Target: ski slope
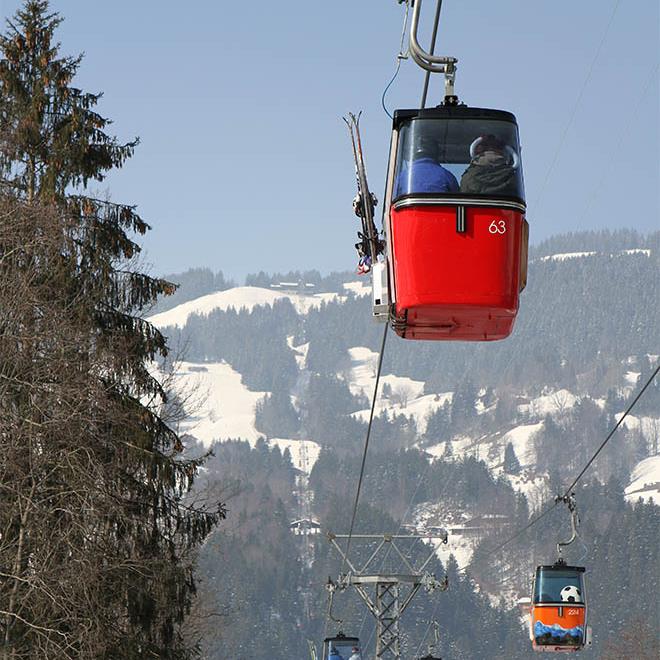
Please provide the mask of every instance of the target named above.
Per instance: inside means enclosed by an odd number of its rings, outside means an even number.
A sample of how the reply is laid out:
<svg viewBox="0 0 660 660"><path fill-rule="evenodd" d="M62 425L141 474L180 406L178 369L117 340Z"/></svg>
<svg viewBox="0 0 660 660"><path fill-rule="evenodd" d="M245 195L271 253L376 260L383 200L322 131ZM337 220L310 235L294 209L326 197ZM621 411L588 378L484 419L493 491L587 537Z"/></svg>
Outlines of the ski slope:
<svg viewBox="0 0 660 660"><path fill-rule="evenodd" d="M183 328L192 314L207 316L215 310L225 311L229 309L250 311L259 306L273 306L278 300L289 300L299 314L305 314L311 309L318 308L321 304L345 298L336 293L301 294L250 286L242 286L206 295L184 303L164 312L152 316L146 319L158 328L171 326Z"/></svg>

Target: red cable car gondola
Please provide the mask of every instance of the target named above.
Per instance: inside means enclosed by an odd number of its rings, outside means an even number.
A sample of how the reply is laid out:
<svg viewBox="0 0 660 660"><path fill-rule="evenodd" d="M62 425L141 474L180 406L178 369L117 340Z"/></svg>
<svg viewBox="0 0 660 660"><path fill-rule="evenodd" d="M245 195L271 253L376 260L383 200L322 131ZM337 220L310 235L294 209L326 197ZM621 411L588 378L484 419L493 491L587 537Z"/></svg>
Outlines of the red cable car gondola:
<svg viewBox="0 0 660 660"><path fill-rule="evenodd" d="M386 198L384 226L387 242L389 313L395 331L403 338L416 339L485 341L505 338L511 333L518 309L519 294L526 284L528 227L525 217L525 205L519 139L515 117L510 112L475 108L449 103L435 108L412 110L397 110L394 115Z"/></svg>

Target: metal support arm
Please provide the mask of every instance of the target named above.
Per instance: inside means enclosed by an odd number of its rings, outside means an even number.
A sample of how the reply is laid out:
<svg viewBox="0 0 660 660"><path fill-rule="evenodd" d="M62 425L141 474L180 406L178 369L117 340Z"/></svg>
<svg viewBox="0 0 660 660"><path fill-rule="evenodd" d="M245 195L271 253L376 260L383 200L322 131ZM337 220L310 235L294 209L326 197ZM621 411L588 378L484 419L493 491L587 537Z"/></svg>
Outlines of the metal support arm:
<svg viewBox="0 0 660 660"><path fill-rule="evenodd" d="M574 493L567 496L557 496L555 499L556 502L562 502L567 504L571 517L571 521L572 535L569 540L557 542L557 550L560 562L562 559L562 548L571 544L575 541L578 535L579 518L578 514L576 501Z"/></svg>
<svg viewBox="0 0 660 660"><path fill-rule="evenodd" d="M415 62L424 69L433 73L440 73L451 74L453 81L453 77L455 70L455 66L458 61L455 57L434 55L424 50L419 44L418 35L419 18L422 4L422 0L414 0L413 13L412 12L410 39L410 52Z"/></svg>

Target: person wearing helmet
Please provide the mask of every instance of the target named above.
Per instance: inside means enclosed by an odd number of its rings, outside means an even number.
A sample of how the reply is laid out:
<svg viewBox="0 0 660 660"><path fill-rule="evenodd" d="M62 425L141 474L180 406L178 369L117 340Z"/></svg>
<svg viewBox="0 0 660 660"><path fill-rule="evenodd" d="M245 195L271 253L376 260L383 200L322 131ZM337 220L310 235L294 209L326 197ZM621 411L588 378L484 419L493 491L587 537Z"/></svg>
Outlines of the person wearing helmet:
<svg viewBox="0 0 660 660"><path fill-rule="evenodd" d="M487 134L479 137L470 144L471 162L461 177L460 191L464 193L497 195L520 196L517 169L518 157L514 150L495 135Z"/></svg>
<svg viewBox="0 0 660 660"><path fill-rule="evenodd" d="M328 660L344 660L343 656L341 656L335 647L331 647L330 652L330 654Z"/></svg>
<svg viewBox="0 0 660 660"><path fill-rule="evenodd" d="M349 659L350 660L362 660L362 658L360 654L360 651L358 647L354 646L353 648L352 646L352 654Z"/></svg>
<svg viewBox="0 0 660 660"><path fill-rule="evenodd" d="M459 191L459 185L455 176L438 162L438 143L432 138L423 134L417 136L413 145L412 160L403 167L397 176L394 188L394 198L404 194L425 193L454 193Z"/></svg>

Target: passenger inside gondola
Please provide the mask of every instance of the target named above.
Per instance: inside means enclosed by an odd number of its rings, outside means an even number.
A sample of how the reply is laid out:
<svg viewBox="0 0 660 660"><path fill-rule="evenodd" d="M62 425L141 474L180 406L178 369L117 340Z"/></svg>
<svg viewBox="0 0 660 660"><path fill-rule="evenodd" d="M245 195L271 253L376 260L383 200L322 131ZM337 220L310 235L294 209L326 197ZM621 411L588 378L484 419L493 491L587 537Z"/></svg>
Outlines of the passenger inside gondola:
<svg viewBox="0 0 660 660"><path fill-rule="evenodd" d="M354 646L353 648L352 646L352 653L349 659L350 660L362 660L362 656L360 655L360 651L358 647Z"/></svg>
<svg viewBox="0 0 660 660"><path fill-rule="evenodd" d="M487 134L479 137L471 144L470 149L471 162L461 177L460 188L461 192L469 194L498 195L512 196L517 195L518 187L516 168L518 161L518 156L511 146L507 145L495 135Z"/></svg>
<svg viewBox="0 0 660 660"><path fill-rule="evenodd" d="M437 120L416 118L401 124L395 176L392 194L393 200L405 195L420 195L436 194L443 196L462 194L483 197L512 197L524 201L524 191L518 139L516 125L507 122L479 119L460 120L456 119Z"/></svg>
<svg viewBox="0 0 660 660"><path fill-rule="evenodd" d="M356 637L348 637L340 633L336 636L324 639L324 652L323 657L329 660L361 660L360 647L360 640Z"/></svg>
<svg viewBox="0 0 660 660"><path fill-rule="evenodd" d="M417 193L454 193L459 191L459 185L457 179L451 172L440 164L438 160L439 152L439 144L433 137L422 133L415 136L411 159L405 162L398 174L395 186L395 197L413 190Z"/></svg>

